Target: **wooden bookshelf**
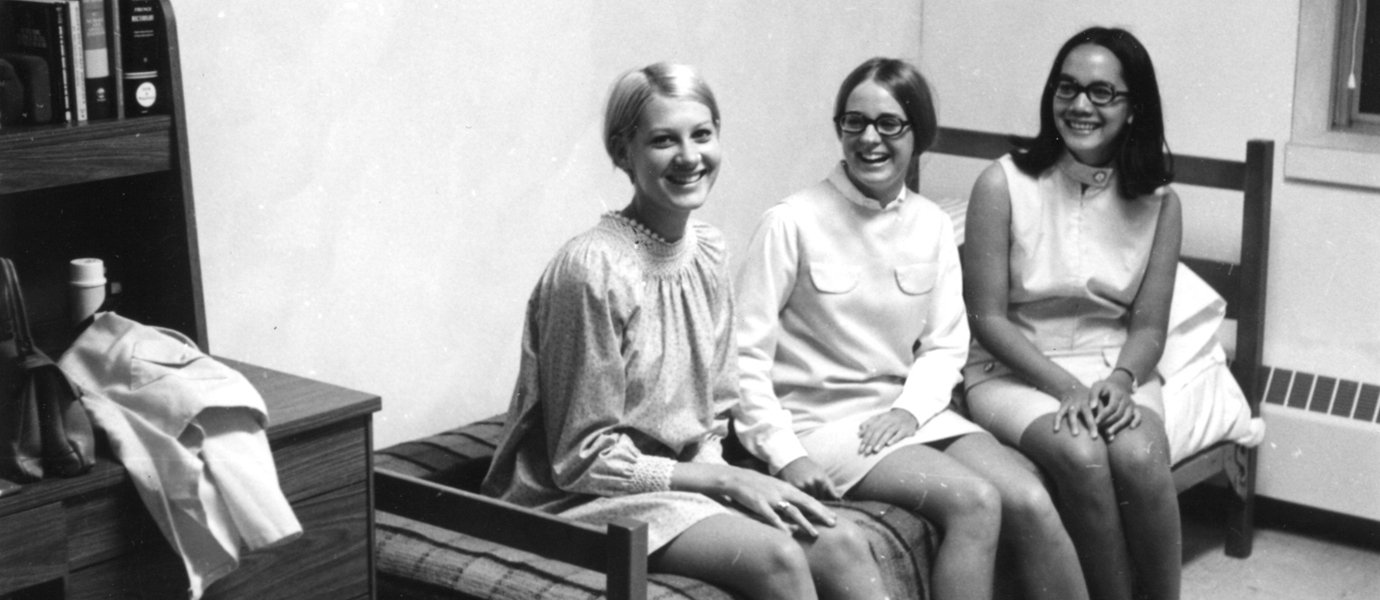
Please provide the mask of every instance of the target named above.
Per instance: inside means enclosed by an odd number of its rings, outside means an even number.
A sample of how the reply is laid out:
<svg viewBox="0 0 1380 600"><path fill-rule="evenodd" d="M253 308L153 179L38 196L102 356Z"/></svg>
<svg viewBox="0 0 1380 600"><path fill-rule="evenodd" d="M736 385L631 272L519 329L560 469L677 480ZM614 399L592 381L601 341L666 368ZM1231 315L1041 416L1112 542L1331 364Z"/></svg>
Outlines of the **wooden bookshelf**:
<svg viewBox="0 0 1380 600"><path fill-rule="evenodd" d="M159 69L167 75L160 100L168 100L164 114L37 126L8 126L0 132L0 254L16 261L32 326L40 347L57 359L73 335L66 309L68 262L77 257L102 258L112 287L113 310L131 319L183 331L209 353L176 28L169 0L160 0L164 39ZM222 360L248 377L264 398L270 414L269 438L283 491L305 529L299 540L245 557L239 569L210 588L206 598L371 598L374 594L373 518L371 473L372 415L382 404L377 396L239 362ZM187 577L182 565L149 517L123 467L101 445L96 467L85 476L28 483L18 492L0 499L0 598L186 598Z"/></svg>
<svg viewBox="0 0 1380 600"><path fill-rule="evenodd" d="M160 48L160 71L166 74L167 113L129 118L120 117L79 123L7 127L0 131L0 255L14 259L25 291L35 336L50 355L59 352L70 339L65 315L67 264L72 258L95 257L105 260L115 310L139 321L182 330L209 351L197 248L196 225L176 28L170 2L160 1L165 46Z"/></svg>

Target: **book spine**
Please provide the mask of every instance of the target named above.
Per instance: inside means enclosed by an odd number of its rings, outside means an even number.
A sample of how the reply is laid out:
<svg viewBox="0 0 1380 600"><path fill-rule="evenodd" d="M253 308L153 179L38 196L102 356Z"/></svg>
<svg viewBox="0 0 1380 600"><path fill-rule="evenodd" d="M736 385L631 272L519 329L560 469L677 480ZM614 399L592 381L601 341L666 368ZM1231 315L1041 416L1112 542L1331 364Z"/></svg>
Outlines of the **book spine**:
<svg viewBox="0 0 1380 600"><path fill-rule="evenodd" d="M108 35L106 0L80 0L85 63L85 91L88 119L101 119L113 116L113 106Z"/></svg>
<svg viewBox="0 0 1380 600"><path fill-rule="evenodd" d="M60 76L63 65L59 37L58 7L46 2L12 0L0 3L0 50L5 58L21 71L28 100L29 122L39 124L65 121L63 88Z"/></svg>
<svg viewBox="0 0 1380 600"><path fill-rule="evenodd" d="M77 122L84 122L88 120L86 95L86 85L84 41L80 0L68 0L66 4L68 20L68 54L71 67L71 78L72 84L71 91L75 117Z"/></svg>
<svg viewBox="0 0 1380 600"><path fill-rule="evenodd" d="M107 38L109 50L110 79L112 84L113 115L117 118L125 117L125 110L122 52L122 31L120 13L120 0L107 0L106 7L106 21L108 25Z"/></svg>
<svg viewBox="0 0 1380 600"><path fill-rule="evenodd" d="M160 18L155 0L121 0L121 35L124 95L126 116L138 116L164 112L168 100L165 96L160 69Z"/></svg>
<svg viewBox="0 0 1380 600"><path fill-rule="evenodd" d="M67 7L61 4L55 4L51 6L56 16L55 20L57 24L55 41L59 57L56 67L58 71L50 74L55 82L59 82L55 89L60 90L63 121L69 123L74 122L75 114L73 100L71 73L71 64L68 55L70 46L68 42Z"/></svg>

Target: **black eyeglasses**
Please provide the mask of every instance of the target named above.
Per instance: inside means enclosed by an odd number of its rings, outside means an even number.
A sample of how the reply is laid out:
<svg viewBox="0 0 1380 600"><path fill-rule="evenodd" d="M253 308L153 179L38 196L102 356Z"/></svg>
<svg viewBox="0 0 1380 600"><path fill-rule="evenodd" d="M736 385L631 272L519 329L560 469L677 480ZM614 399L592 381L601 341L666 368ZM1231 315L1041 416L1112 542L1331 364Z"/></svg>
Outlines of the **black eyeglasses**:
<svg viewBox="0 0 1380 600"><path fill-rule="evenodd" d="M852 134L862 133L870 125L875 126L878 134L884 137L894 137L900 135L909 127L910 123L896 116L887 114L882 115L875 119L871 119L860 113L854 112L847 112L835 117L834 121L841 131Z"/></svg>
<svg viewBox="0 0 1380 600"><path fill-rule="evenodd" d="M1081 94L1086 93L1089 102L1096 106L1105 106L1113 102L1120 97L1129 97L1129 92L1115 89L1111 84L1104 82L1094 82L1085 86L1071 80L1061 80L1054 84L1054 97L1063 100L1072 100Z"/></svg>

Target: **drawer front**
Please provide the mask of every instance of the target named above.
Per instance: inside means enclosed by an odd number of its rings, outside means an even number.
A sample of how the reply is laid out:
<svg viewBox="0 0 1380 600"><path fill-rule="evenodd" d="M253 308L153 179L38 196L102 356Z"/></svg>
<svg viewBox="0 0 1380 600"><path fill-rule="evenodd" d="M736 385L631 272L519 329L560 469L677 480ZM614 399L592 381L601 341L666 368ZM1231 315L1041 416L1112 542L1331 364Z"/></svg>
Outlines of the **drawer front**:
<svg viewBox="0 0 1380 600"><path fill-rule="evenodd" d="M132 485L126 484L90 496L69 500L67 515L67 530L72 532L70 561L74 570L123 554L131 547L165 544L163 537ZM337 426L285 440L274 448L274 458L283 492L293 504L330 488L364 483L368 472L365 430L361 426Z"/></svg>
<svg viewBox="0 0 1380 600"><path fill-rule="evenodd" d="M76 570L129 552L133 549L151 546L162 547L167 545L165 539L132 485L126 483L95 494L68 500L66 515L67 528L70 533L70 568Z"/></svg>
<svg viewBox="0 0 1380 600"><path fill-rule="evenodd" d="M67 572L67 553L66 530L62 507L59 503L53 503L0 518L0 595L60 578Z"/></svg>
<svg viewBox="0 0 1380 600"><path fill-rule="evenodd" d="M273 444L273 452L281 488L285 496L292 502L338 487L365 482L369 477L368 454L367 418L347 422L278 441Z"/></svg>
<svg viewBox="0 0 1380 600"><path fill-rule="evenodd" d="M205 597L209 600L261 600L315 598L351 598L367 594L371 583L367 487L360 483L294 503L293 507L304 528L303 537L274 549L246 554L236 571L210 587ZM68 581L68 599L157 598L185 598L187 579L181 561L166 544L152 544L72 574Z"/></svg>
<svg viewBox="0 0 1380 600"><path fill-rule="evenodd" d="M370 538L372 523L368 510L367 488L362 482L293 504L305 531L301 538L277 548L247 555L237 570L208 590L207 600L261 600L315 598L348 598L361 593L368 593L372 575Z"/></svg>

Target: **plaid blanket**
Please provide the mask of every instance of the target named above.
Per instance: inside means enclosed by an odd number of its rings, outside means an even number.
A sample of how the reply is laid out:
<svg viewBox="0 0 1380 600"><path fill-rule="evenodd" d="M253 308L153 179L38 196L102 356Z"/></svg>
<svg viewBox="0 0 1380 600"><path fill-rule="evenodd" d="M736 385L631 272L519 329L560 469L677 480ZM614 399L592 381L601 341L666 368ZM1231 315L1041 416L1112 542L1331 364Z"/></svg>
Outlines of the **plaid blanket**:
<svg viewBox="0 0 1380 600"><path fill-rule="evenodd" d="M469 598L527 600L534 598L589 599L603 598L604 575L384 512L377 513L376 537L381 598ZM843 502L832 505L841 519L852 521L865 531L892 598L929 598L928 571L939 538L935 529L926 521L906 511L878 502ZM475 492L483 478L503 427L502 414L437 434L375 451L374 466ZM737 596L702 581L675 575L651 573L648 580L648 600L729 600Z"/></svg>

